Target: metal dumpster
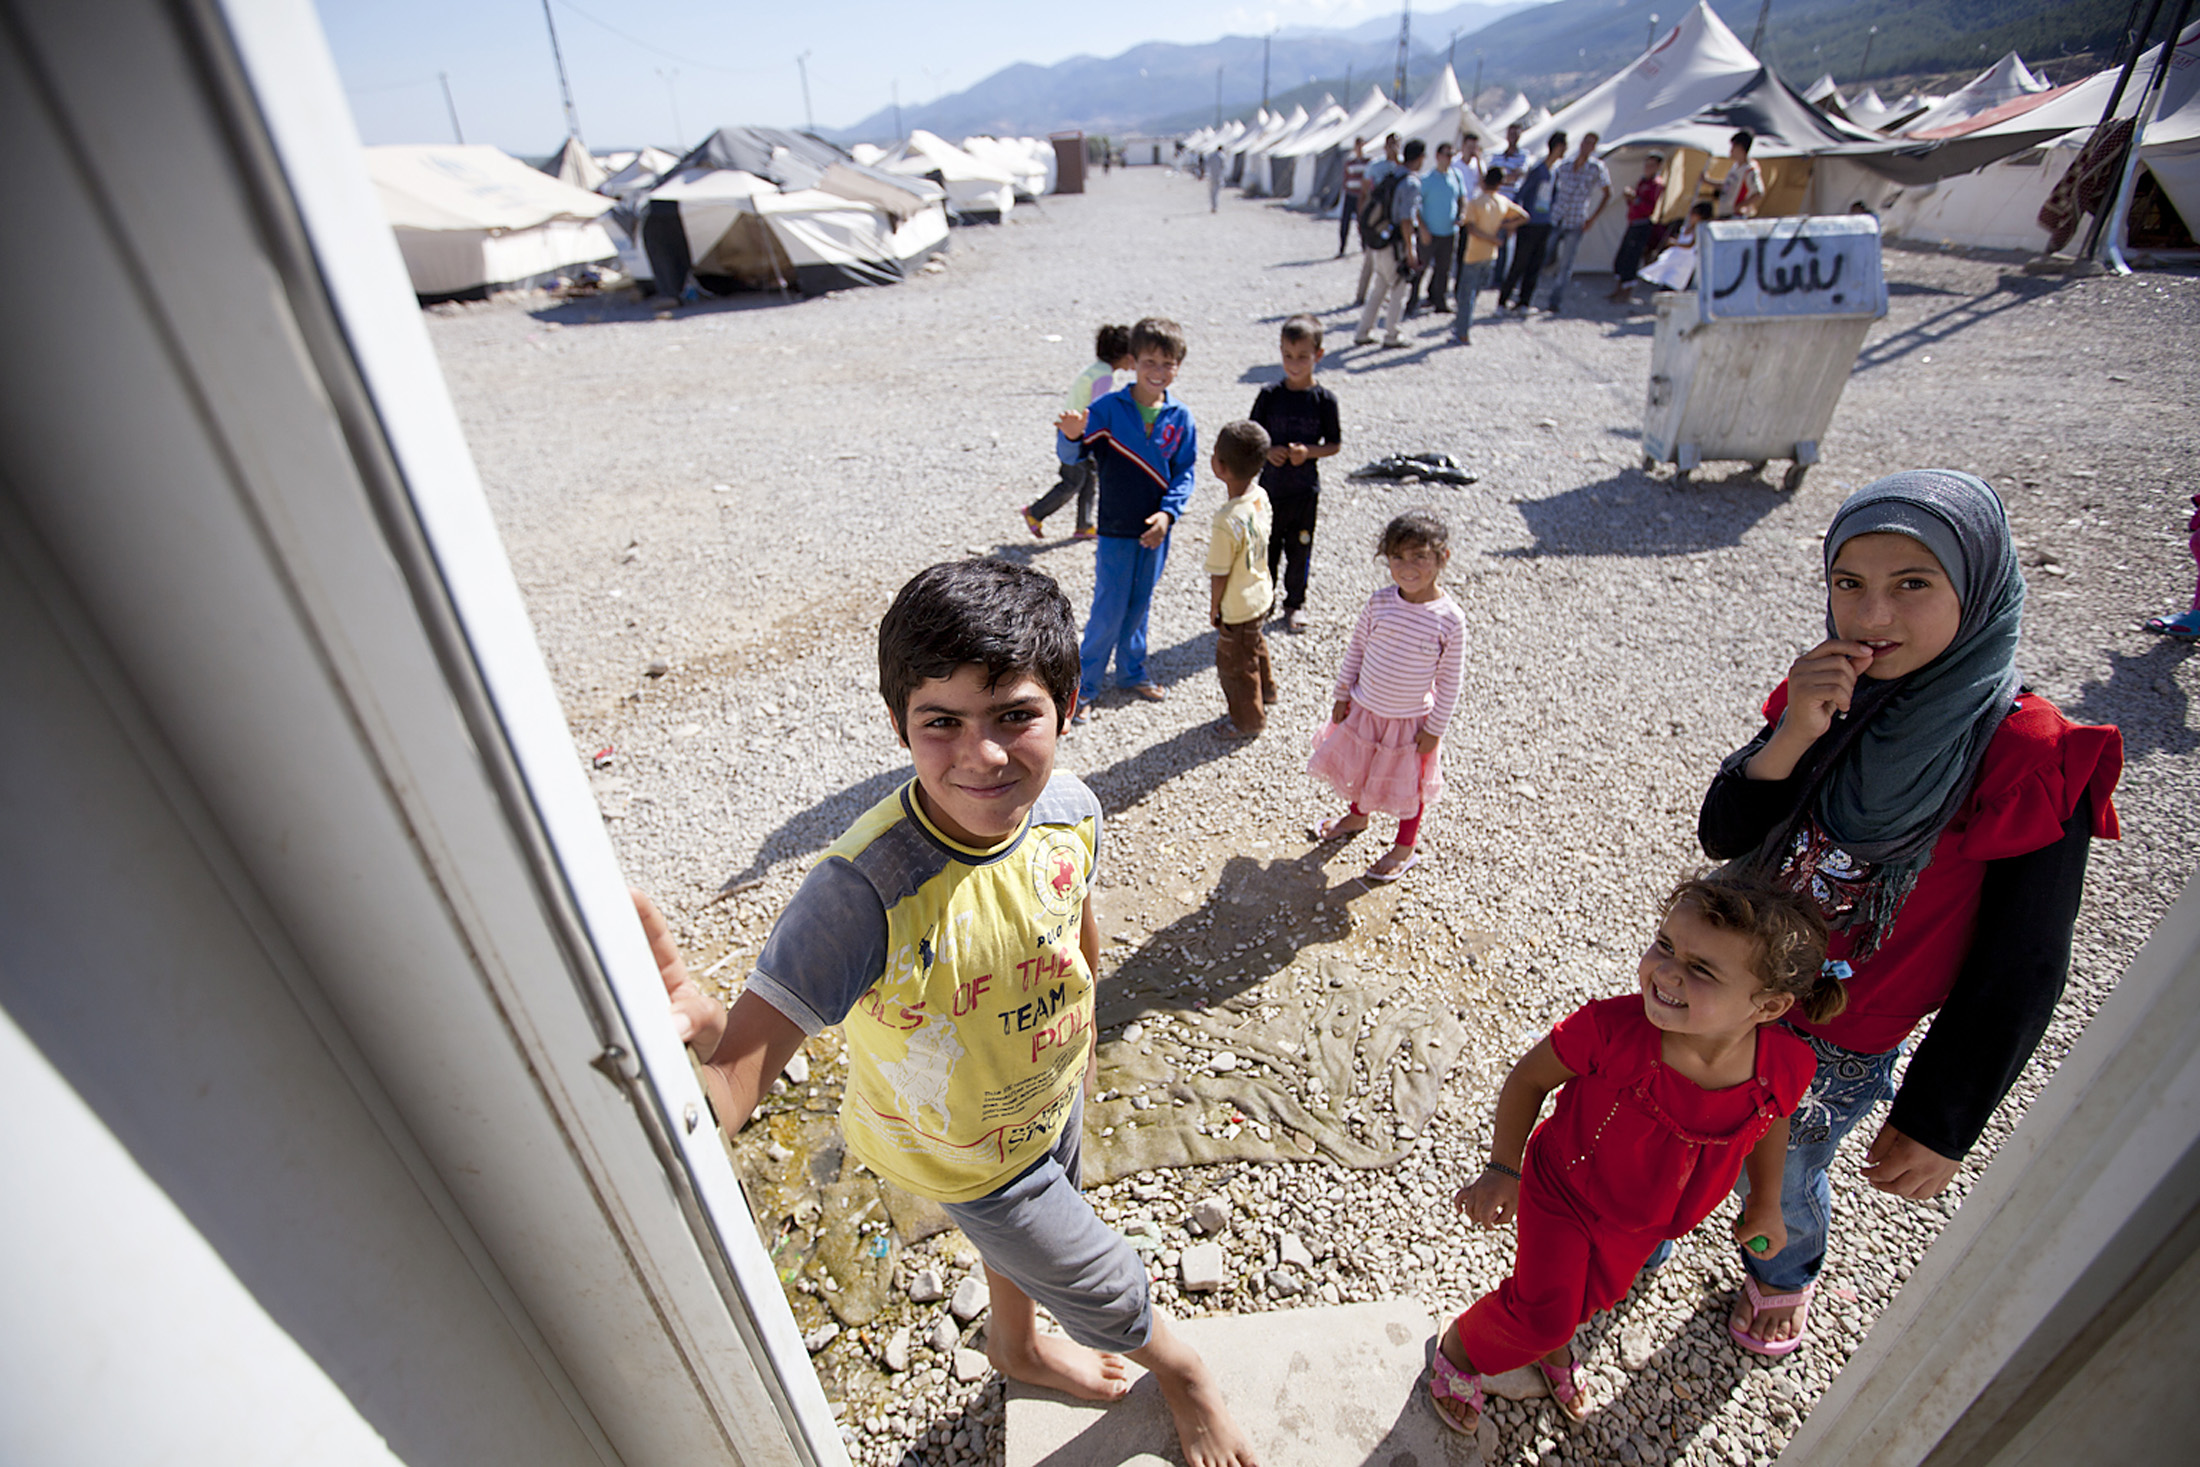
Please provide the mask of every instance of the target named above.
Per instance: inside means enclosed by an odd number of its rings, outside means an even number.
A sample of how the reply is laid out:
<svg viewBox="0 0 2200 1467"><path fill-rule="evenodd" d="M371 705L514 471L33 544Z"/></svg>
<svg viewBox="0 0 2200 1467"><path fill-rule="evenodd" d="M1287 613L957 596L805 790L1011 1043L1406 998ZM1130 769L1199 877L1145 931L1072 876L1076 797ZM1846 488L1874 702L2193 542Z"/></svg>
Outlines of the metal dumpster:
<svg viewBox="0 0 2200 1467"><path fill-rule="evenodd" d="M1693 288L1660 294L1643 433L1644 467L1673 463L1678 484L1704 460L1746 460L1760 471L1774 458L1791 459L1782 488L1796 490L1812 462L1871 323L1887 314L1887 295L1876 219L1863 215L1712 221L1699 231L1699 261Z"/></svg>

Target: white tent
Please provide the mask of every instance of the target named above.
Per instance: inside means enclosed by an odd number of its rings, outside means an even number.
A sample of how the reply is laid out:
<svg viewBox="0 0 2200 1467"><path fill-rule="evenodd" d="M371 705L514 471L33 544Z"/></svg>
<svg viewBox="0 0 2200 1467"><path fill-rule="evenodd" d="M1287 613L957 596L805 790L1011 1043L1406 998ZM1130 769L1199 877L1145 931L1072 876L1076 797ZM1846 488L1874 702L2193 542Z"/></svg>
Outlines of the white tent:
<svg viewBox="0 0 2200 1467"><path fill-rule="evenodd" d="M1385 131L1397 134L1401 143L1418 137L1432 151L1439 143L1456 143L1461 136L1466 114L1463 95L1452 68L1447 65L1407 112Z"/></svg>
<svg viewBox="0 0 2200 1467"><path fill-rule="evenodd" d="M569 185L592 192L598 190L610 172L588 152L577 137L569 136L560 150L541 171Z"/></svg>
<svg viewBox="0 0 2200 1467"><path fill-rule="evenodd" d="M914 130L899 151L878 165L891 173L933 179L946 190L948 210L959 216L991 215L1005 221L1013 209L1019 177L1006 168L983 160L922 128Z"/></svg>
<svg viewBox="0 0 2200 1467"><path fill-rule="evenodd" d="M1735 95L1757 74L1762 64L1705 3L1700 0L1670 32L1629 65L1524 135L1523 146L1533 156L1540 156L1551 133L1564 130L1575 147L1591 131L1607 141L1679 120Z"/></svg>
<svg viewBox="0 0 2200 1467"><path fill-rule="evenodd" d="M1803 97L1814 105L1822 105L1830 99L1838 106L1841 102L1837 84L1830 73L1826 73L1802 92Z"/></svg>
<svg viewBox="0 0 2200 1467"><path fill-rule="evenodd" d="M1844 104L1844 111L1852 121L1863 127L1883 130L1895 116L1893 109L1882 99L1875 89L1868 90Z"/></svg>
<svg viewBox="0 0 2200 1467"><path fill-rule="evenodd" d="M612 206L609 199L563 183L488 145L403 145L366 148L369 169L418 296L443 299L526 281L581 264L613 260L619 251L599 218Z"/></svg>
<svg viewBox="0 0 2200 1467"><path fill-rule="evenodd" d="M1525 131L1528 118L1533 109L1524 94L1516 91L1508 101L1491 114L1486 120L1488 127L1501 138L1505 128L1516 122L1522 123Z"/></svg>
<svg viewBox="0 0 2200 1467"><path fill-rule="evenodd" d="M1325 96L1322 106L1303 127L1267 150L1262 157L1264 194L1289 200L1294 197L1301 170L1301 161L1311 152L1318 152L1320 140L1333 132L1337 125L1347 120L1348 114L1333 98ZM1306 171L1311 172L1312 164L1307 164Z"/></svg>
<svg viewBox="0 0 2200 1467"><path fill-rule="evenodd" d="M2032 140L2040 145L1975 171L1903 191L1889 204L1885 217L1888 234L1967 247L2040 250L2048 237L2035 215L2100 120L2120 74L2111 67L2077 84L2016 99L1971 120L1987 126L1956 125L1955 135L1968 140ZM2139 158L2190 230L2200 218L2200 21L2183 31L2171 60L2162 95L2139 149ZM2117 115L2134 116L2145 84L2159 60L2159 44L2138 58Z"/></svg>
<svg viewBox="0 0 2200 1467"><path fill-rule="evenodd" d="M1379 139L1405 114L1377 87L1372 87L1359 106L1321 132L1310 132L1291 145L1301 162L1294 165L1289 198L1293 207L1326 209L1333 204L1341 184L1342 165L1355 137L1367 140L1369 157L1380 156Z"/></svg>
<svg viewBox="0 0 2200 1467"><path fill-rule="evenodd" d="M597 186L596 191L612 198L622 198L650 187L679 161L676 155L655 147L645 147L630 155L610 155L624 160Z"/></svg>
<svg viewBox="0 0 2200 1467"><path fill-rule="evenodd" d="M1059 160L1051 144L1031 137L1005 138L974 136L962 139L963 150L991 165L1002 169L1013 177L1018 200L1035 200L1053 192Z"/></svg>
<svg viewBox="0 0 2200 1467"><path fill-rule="evenodd" d="M2012 51L1965 86L1901 126L1900 133L1911 136L1963 122L2016 99L2048 90L2048 84L2033 74L2016 52Z"/></svg>
<svg viewBox="0 0 2200 1467"><path fill-rule="evenodd" d="M1293 110L1271 134L1257 146L1246 151L1246 164L1241 180L1245 192L1252 196L1264 196L1271 192L1267 160L1274 148L1290 141L1306 129L1311 120L1303 106L1295 106Z"/></svg>
<svg viewBox="0 0 2200 1467"><path fill-rule="evenodd" d="M691 270L705 284L721 281L742 289L794 289L811 294L852 284L879 284L901 279L915 263L946 245L947 229L943 212L936 206L919 211L897 223L882 204L815 189L779 190L767 180L735 168L689 172L651 194L652 208L675 207Z"/></svg>

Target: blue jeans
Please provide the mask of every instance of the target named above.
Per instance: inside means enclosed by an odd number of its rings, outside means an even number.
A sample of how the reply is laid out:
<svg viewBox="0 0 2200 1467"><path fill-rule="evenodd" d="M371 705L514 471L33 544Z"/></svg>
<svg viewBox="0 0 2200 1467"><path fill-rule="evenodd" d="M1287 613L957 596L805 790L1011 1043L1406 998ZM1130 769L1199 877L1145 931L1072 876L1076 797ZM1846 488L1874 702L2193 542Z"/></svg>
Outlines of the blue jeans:
<svg viewBox="0 0 2200 1467"><path fill-rule="evenodd" d="M1742 1261L1764 1292L1795 1293L1815 1281L1823 1265L1833 1216L1832 1190L1826 1173L1843 1138L1882 1100L1893 1097L1892 1073L1908 1045L1880 1054L1862 1054L1801 1034L1819 1056L1815 1077L1790 1122L1790 1138L1783 1171L1782 1209L1789 1240L1779 1254L1762 1262L1744 1252ZM1746 1172L1735 1190L1747 1195Z"/></svg>
<svg viewBox="0 0 2200 1467"><path fill-rule="evenodd" d="M1467 340L1476 299L1480 291L1489 284L1494 272L1495 259L1461 265L1455 305L1454 337L1462 341Z"/></svg>
<svg viewBox="0 0 2200 1467"><path fill-rule="evenodd" d="M1556 261L1555 266L1556 274L1548 301L1548 308L1554 312L1559 310L1563 294L1571 279L1577 254L1584 235L1583 225L1558 227L1555 236Z"/></svg>
<svg viewBox="0 0 2200 1467"><path fill-rule="evenodd" d="M1132 686L1144 683L1151 595L1167 560L1168 539L1155 549L1146 549L1136 537L1104 535L1097 538L1093 602L1081 643L1080 700L1096 697L1112 655L1119 685Z"/></svg>

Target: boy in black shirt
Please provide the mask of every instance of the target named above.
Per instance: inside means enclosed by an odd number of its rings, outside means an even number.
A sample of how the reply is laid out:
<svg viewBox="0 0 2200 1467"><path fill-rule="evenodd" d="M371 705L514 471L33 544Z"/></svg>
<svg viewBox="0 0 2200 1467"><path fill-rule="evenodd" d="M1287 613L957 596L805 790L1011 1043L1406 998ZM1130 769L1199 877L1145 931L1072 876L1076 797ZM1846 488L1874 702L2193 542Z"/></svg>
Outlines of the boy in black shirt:
<svg viewBox="0 0 2200 1467"><path fill-rule="evenodd" d="M1323 355L1321 322L1309 314L1289 317L1281 327L1280 348L1285 380L1261 389L1248 417L1267 431L1271 445L1259 480L1271 503L1273 518L1267 565L1273 583L1281 562L1285 628L1292 633L1302 632L1312 543L1317 520L1319 476L1316 460L1335 454L1341 447L1338 405L1333 393L1314 382L1314 372Z"/></svg>

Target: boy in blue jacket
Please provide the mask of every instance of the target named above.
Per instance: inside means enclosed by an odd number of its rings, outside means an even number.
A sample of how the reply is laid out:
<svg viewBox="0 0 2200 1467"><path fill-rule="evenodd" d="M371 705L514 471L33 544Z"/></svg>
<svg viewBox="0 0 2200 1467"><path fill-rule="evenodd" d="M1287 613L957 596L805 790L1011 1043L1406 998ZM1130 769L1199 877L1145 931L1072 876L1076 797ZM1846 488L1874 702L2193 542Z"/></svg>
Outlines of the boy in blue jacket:
<svg viewBox="0 0 2200 1467"><path fill-rule="evenodd" d="M1072 723L1085 723L1112 655L1118 683L1142 699L1158 702L1166 695L1145 673L1151 596L1166 562L1169 533L1190 499L1197 459L1196 429L1190 414L1168 391L1187 352L1183 331L1173 320L1148 317L1132 327L1133 383L1095 400L1088 410L1063 412L1056 425L1065 438L1082 441L1094 454L1100 472L1094 597L1082 641L1080 683Z"/></svg>

